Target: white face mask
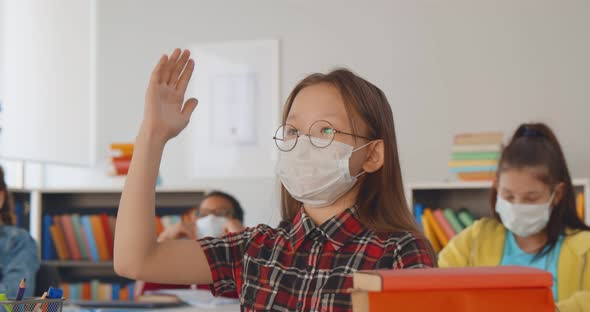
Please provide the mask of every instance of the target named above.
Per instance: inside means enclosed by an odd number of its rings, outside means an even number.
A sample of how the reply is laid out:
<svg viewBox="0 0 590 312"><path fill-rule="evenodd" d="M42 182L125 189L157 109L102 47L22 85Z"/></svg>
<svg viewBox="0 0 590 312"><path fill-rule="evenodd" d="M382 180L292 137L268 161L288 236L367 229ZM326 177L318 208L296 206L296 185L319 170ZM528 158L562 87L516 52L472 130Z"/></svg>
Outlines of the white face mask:
<svg viewBox="0 0 590 312"><path fill-rule="evenodd" d="M294 149L288 152L280 152L276 171L283 185L294 198L309 207L324 207L332 204L353 187L361 173L355 176L350 176L349 161L352 153L366 147L370 142L354 150L352 146L336 141L323 148L314 147L308 139L299 139ZM317 137L313 140L322 140Z"/></svg>
<svg viewBox="0 0 590 312"><path fill-rule="evenodd" d="M197 233L197 238L210 237L218 237L224 235L224 228L226 224L229 220L225 217L221 217L213 215L207 215L207 216L197 219L196 223Z"/></svg>
<svg viewBox="0 0 590 312"><path fill-rule="evenodd" d="M545 228L548 223L550 216L552 202L554 197L554 192L549 201L543 204L513 204L507 201L498 195L496 205L496 212L499 214L504 226L515 234L521 237L528 237L539 232Z"/></svg>

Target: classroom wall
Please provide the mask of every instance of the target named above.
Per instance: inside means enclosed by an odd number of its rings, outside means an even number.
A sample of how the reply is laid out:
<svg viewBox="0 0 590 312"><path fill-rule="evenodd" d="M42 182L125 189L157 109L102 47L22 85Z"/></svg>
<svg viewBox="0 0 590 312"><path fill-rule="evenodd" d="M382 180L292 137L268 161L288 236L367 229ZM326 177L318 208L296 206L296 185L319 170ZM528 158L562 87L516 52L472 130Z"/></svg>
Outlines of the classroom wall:
<svg viewBox="0 0 590 312"><path fill-rule="evenodd" d="M587 118L590 114L590 63L586 60L590 52L590 2L535 0L507 1L430 0L414 1L271 1L197 1L193 0L159 1L133 0L129 1L101 0L98 4L98 139L99 146L106 146L110 141L133 140L141 119L142 103L149 72L162 52L200 42L275 38L280 40L281 68L281 99L285 99L293 86L307 74L345 65L382 88L389 98L393 109L405 182L436 181L452 178L446 169L453 134L460 132L502 130L508 136L521 121L545 121L555 129L562 143L573 177L590 177L590 145L584 137L590 130ZM164 184L222 188L235 193L246 208L246 223L253 225L261 222L275 224L279 220L277 183L273 178L242 179L231 181L193 178L185 170L191 154L185 149L187 137L181 135L167 147L161 170ZM123 180L106 178L101 169L89 170L50 166L45 169L45 181L30 179L48 186L121 184Z"/></svg>

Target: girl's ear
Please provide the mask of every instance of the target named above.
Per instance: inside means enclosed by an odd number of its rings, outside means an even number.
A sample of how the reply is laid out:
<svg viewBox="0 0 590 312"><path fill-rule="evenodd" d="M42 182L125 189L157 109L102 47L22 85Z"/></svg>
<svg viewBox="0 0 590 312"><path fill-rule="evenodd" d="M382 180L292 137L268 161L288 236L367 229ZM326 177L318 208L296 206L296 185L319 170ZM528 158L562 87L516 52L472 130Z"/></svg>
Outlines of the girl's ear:
<svg viewBox="0 0 590 312"><path fill-rule="evenodd" d="M551 204L553 206L555 206L561 202L565 193L565 184L562 182L561 182L556 186L555 190L555 194L553 200Z"/></svg>
<svg viewBox="0 0 590 312"><path fill-rule="evenodd" d="M6 199L6 197L7 191L0 191L0 208L1 210L3 206L4 208L4 203Z"/></svg>
<svg viewBox="0 0 590 312"><path fill-rule="evenodd" d="M384 144L383 140L375 140L367 146L367 155L362 167L363 170L368 173L376 172L383 167L385 154L384 149Z"/></svg>

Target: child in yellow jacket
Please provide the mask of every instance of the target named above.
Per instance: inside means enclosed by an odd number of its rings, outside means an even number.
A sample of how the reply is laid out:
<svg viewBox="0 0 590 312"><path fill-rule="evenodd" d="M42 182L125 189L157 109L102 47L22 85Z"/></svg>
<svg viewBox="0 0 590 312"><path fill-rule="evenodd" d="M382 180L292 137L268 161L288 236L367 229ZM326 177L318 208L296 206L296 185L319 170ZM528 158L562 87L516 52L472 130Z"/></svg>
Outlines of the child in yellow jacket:
<svg viewBox="0 0 590 312"><path fill-rule="evenodd" d="M491 202L495 219L485 218L477 222L455 237L439 255L439 267L516 265L536 267L552 273L554 281L553 292L558 309L562 312L590 311L590 228L576 215L575 195L570 176L561 147L552 131L545 124L523 124L518 128L511 141L504 150L498 166L497 178L492 191Z"/></svg>

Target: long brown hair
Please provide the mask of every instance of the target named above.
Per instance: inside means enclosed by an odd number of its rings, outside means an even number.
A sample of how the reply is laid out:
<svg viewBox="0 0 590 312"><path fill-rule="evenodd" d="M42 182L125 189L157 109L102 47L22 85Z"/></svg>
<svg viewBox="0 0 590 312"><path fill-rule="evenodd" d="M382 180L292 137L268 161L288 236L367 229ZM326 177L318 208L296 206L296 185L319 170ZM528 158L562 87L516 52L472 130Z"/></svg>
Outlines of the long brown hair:
<svg viewBox="0 0 590 312"><path fill-rule="evenodd" d="M15 223L16 217L14 213L14 207L12 198L8 190L7 185L5 182L4 175L5 177L4 171L2 167L0 167L0 193L3 193L4 197L4 201L0 209L0 219L3 225L14 225Z"/></svg>
<svg viewBox="0 0 590 312"><path fill-rule="evenodd" d="M294 100L299 92L306 87L322 83L329 83L338 89L343 99L354 134L358 134L352 116L359 116L368 128L367 138L383 140L385 149L384 164L382 168L376 172L365 175L361 183L357 200L359 217L360 221L368 228L377 231L389 232L398 231L408 231L421 235L414 218L408 208L404 193L393 119L391 108L384 93L376 86L346 69L337 69L327 74L316 73L309 76L299 82L287 99L282 118L284 125ZM293 198L283 186L281 186L281 212L283 220L292 221L302 204Z"/></svg>
<svg viewBox="0 0 590 312"><path fill-rule="evenodd" d="M544 123L528 123L519 126L508 145L504 149L499 164L496 177L499 181L500 174L508 169L540 168L537 178L552 189L563 182L563 196L558 204L553 207L546 230L548 238L546 245L539 252L536 256L542 256L553 250L560 235L564 235L566 229L577 230L590 230L590 229L577 215L574 189L568 167L561 146L552 130ZM491 193L491 207L497 220L501 220L495 209L498 192L494 187Z"/></svg>

